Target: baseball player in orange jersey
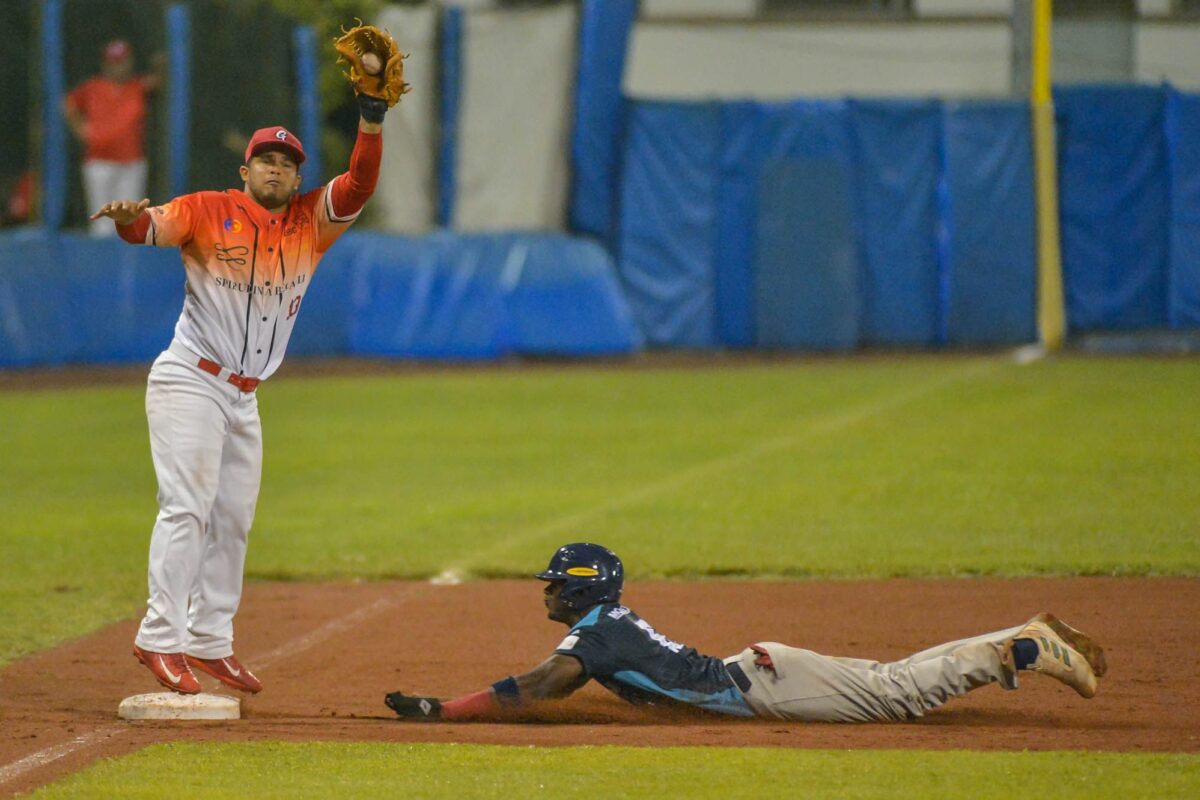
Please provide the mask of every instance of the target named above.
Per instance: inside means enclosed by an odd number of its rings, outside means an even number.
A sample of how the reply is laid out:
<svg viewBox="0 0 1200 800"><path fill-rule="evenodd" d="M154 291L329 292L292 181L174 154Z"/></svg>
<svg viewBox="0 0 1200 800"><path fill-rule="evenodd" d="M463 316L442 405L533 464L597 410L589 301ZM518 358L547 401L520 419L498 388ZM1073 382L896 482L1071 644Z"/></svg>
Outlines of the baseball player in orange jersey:
<svg viewBox="0 0 1200 800"><path fill-rule="evenodd" d="M255 390L279 365L321 255L352 225L377 184L385 101L359 94L360 122L349 170L318 189L298 196L305 151L299 139L281 126L260 129L252 136L240 172L244 188L191 193L150 209L148 200L107 202L93 217L111 217L120 236L130 243L180 248L186 274L184 306L169 347L157 358L149 374L146 402L152 453L158 484L159 511L150 542L147 611L135 639L134 654L167 689L188 695L202 691L192 669L198 669L239 690L256 694L263 685L233 654L233 619L240 602L247 541L260 487L263 445Z"/></svg>

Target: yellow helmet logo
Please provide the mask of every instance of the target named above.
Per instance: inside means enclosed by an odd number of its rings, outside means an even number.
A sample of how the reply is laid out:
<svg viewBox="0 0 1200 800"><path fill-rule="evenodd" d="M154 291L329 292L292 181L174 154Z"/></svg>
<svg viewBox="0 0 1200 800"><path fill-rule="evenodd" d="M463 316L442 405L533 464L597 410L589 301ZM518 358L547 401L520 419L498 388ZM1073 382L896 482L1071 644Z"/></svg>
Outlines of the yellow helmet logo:
<svg viewBox="0 0 1200 800"><path fill-rule="evenodd" d="M566 569L566 573L573 576L586 577L593 577L599 574L596 569L589 567L574 567Z"/></svg>

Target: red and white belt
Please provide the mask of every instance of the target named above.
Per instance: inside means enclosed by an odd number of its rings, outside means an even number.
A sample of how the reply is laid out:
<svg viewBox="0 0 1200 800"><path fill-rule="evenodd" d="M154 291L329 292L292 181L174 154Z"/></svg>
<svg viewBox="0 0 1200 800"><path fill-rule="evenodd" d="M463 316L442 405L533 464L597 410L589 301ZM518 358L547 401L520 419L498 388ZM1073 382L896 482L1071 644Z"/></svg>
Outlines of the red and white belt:
<svg viewBox="0 0 1200 800"><path fill-rule="evenodd" d="M225 367L211 360L198 355L177 341L173 340L168 349L175 355L223 381L232 385L245 393L253 393L262 380L256 378L246 377Z"/></svg>

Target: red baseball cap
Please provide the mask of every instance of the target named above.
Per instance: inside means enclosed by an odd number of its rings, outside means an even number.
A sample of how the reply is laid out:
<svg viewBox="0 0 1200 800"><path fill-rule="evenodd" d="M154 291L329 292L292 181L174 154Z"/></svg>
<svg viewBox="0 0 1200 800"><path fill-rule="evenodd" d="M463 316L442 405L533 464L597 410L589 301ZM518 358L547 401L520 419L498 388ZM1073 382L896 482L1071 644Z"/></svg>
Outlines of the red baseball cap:
<svg viewBox="0 0 1200 800"><path fill-rule="evenodd" d="M296 136L282 126L274 126L257 130L252 136L245 152L245 162L249 162L254 155L267 150L276 149L282 149L288 151L299 165L305 161L306 157L302 144Z"/></svg>
<svg viewBox="0 0 1200 800"><path fill-rule="evenodd" d="M105 47L103 55L104 62L119 62L127 60L132 57L132 46L125 40L119 38L108 43Z"/></svg>

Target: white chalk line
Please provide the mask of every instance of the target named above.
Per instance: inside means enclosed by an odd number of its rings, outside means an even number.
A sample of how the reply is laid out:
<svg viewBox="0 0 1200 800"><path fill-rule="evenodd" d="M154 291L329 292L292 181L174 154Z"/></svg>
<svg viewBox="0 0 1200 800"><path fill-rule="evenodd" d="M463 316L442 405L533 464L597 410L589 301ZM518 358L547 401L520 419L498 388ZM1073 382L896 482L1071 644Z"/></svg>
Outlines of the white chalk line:
<svg viewBox="0 0 1200 800"><path fill-rule="evenodd" d="M397 602L395 598L384 597L377 600L344 616L331 621L312 631L296 639L290 641L264 654L253 659L253 664L256 669L266 669L272 664L282 659L293 656L308 649L381 612Z"/></svg>
<svg viewBox="0 0 1200 800"><path fill-rule="evenodd" d="M252 660L256 669L265 669L281 659L293 656L310 648L386 609L398 601L394 598L380 598L370 604L331 621ZM8 783L30 771L128 732L133 729L125 724L111 724L81 735L69 741L43 749L0 768L0 785Z"/></svg>
<svg viewBox="0 0 1200 800"><path fill-rule="evenodd" d="M995 358L975 362L962 369L927 382L831 416L823 417L808 423L801 430L767 439L735 452L680 470L653 483L576 512L562 516L543 525L497 541L492 546L473 554L472 562L479 563L499 550L555 533L560 533L579 528L586 522L611 512L631 506L682 487L697 479L751 462L763 456L793 447L813 437L835 433L951 384L995 370L1006 363ZM450 565L430 582L441 585L456 585L471 573L468 563Z"/></svg>
<svg viewBox="0 0 1200 800"><path fill-rule="evenodd" d="M79 736L67 742L43 749L10 764L0 768L0 785L7 783L29 771L45 765L76 752L125 733L130 729L122 725L113 724L105 726Z"/></svg>

